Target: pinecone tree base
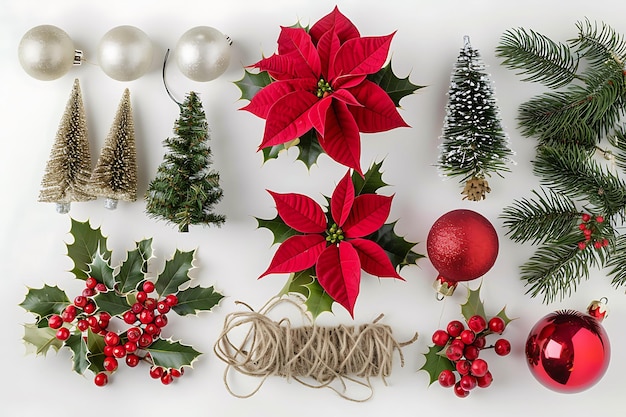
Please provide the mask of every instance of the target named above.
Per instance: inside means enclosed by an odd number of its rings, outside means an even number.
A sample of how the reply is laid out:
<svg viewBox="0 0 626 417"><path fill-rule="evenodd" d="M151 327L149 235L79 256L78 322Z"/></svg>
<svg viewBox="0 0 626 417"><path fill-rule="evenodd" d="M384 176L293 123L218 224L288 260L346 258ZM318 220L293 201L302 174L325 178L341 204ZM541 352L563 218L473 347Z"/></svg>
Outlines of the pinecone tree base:
<svg viewBox="0 0 626 417"><path fill-rule="evenodd" d="M483 178L478 178L474 177L467 181L463 190L460 194L464 195L463 200L480 201L486 198L486 194L491 191L487 180Z"/></svg>

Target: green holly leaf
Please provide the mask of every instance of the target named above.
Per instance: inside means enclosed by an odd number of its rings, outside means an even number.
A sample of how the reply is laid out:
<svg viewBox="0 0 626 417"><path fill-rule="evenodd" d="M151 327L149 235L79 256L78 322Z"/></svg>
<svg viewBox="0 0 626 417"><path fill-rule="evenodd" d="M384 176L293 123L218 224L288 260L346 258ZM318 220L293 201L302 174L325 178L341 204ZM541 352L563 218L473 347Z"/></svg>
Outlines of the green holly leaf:
<svg viewBox="0 0 626 417"><path fill-rule="evenodd" d="M200 311L210 311L225 296L214 290L213 286L206 288L197 286L195 287L190 287L177 293L178 303L171 309L181 316L192 314L196 314Z"/></svg>
<svg viewBox="0 0 626 417"><path fill-rule="evenodd" d="M87 360L89 364L88 368L95 374L99 372L104 371L104 360L105 356L104 351L105 343L104 338L102 335L94 333L88 328L87 335Z"/></svg>
<svg viewBox="0 0 626 417"><path fill-rule="evenodd" d="M136 243L136 249L127 252L127 258L121 265L115 280L118 282L118 292L127 293L136 289L138 284L145 279L147 272L148 259L152 258L152 239L146 239Z"/></svg>
<svg viewBox="0 0 626 417"><path fill-rule="evenodd" d="M110 266L107 260L105 260L101 254L97 253L94 257L92 262L89 266L89 275L96 279L97 281L105 284L107 288L112 289L116 288L116 283L115 278L113 274L114 270Z"/></svg>
<svg viewBox="0 0 626 417"><path fill-rule="evenodd" d="M158 338L145 350L151 355L155 366L160 366L166 368L170 368L179 369L184 366L190 366L200 353L190 346L184 345L177 341L166 340Z"/></svg>
<svg viewBox="0 0 626 417"><path fill-rule="evenodd" d="M269 160L278 158L279 155L281 151L285 150L285 148L283 144L273 146L264 148L262 150L264 161L265 162L269 161Z"/></svg>
<svg viewBox="0 0 626 417"><path fill-rule="evenodd" d="M87 359L88 350L87 352L87 345L81 333L79 332L75 332L70 335L70 337L65 341L65 345L69 347L72 350L73 354L72 360L73 364L73 371L77 372L77 373L82 375L87 370L89 366L89 362Z"/></svg>
<svg viewBox="0 0 626 417"><path fill-rule="evenodd" d="M179 291L180 286L190 281L189 271L193 267L194 251L184 252L177 249L171 259L166 261L164 269L155 282L155 288L158 294L161 296L175 293Z"/></svg>
<svg viewBox="0 0 626 417"><path fill-rule="evenodd" d="M316 130L312 129L305 133L299 138L299 142L296 146L298 147L299 151L297 159L303 162L308 170L316 163L318 158L321 154L326 152L322 148L317 138Z"/></svg>
<svg viewBox="0 0 626 417"><path fill-rule="evenodd" d="M351 178L355 189L355 195L357 196L363 194L376 194L379 189L389 185L382 180L381 166L382 168L382 161L378 163L374 163L362 177L356 172L353 173Z"/></svg>
<svg viewBox="0 0 626 417"><path fill-rule="evenodd" d="M241 92L241 99L251 100L256 94L260 90L264 87L270 84L272 80L268 73L264 71L257 73L250 72L249 70L245 69L243 78L239 80L234 82Z"/></svg>
<svg viewBox="0 0 626 417"><path fill-rule="evenodd" d="M461 312L463 316L466 320L475 315L479 315L485 318L487 318L482 300L480 298L480 286L475 290L469 289L467 299L465 303L461 305Z"/></svg>
<svg viewBox="0 0 626 417"><path fill-rule="evenodd" d="M43 288L37 289L30 288L23 302L19 304L21 307L37 316L37 321L52 314L60 314L67 305L71 303L65 292L56 286L53 287L45 284Z"/></svg>
<svg viewBox="0 0 626 417"><path fill-rule="evenodd" d="M391 223L385 224L377 231L366 237L375 242L384 249L394 267L401 269L405 266L417 264L418 259L426 257L422 254L416 253L412 249L417 243L407 241L403 237L397 236L394 230L397 220Z"/></svg>
<svg viewBox="0 0 626 417"><path fill-rule="evenodd" d="M404 78L398 78L394 73L391 66L391 62L377 72L368 76L369 80L379 85L389 96L393 101L396 107L400 107L400 100L404 97L413 93L419 89L424 88L424 86L421 86L411 83L408 76Z"/></svg>
<svg viewBox="0 0 626 417"><path fill-rule="evenodd" d="M332 305L334 301L321 286L315 277L315 271L313 267L306 270L291 274L288 281L279 294L284 295L291 293L299 294L304 298L307 309L312 315L314 319L324 312L332 312Z"/></svg>
<svg viewBox="0 0 626 417"><path fill-rule="evenodd" d="M94 298L94 300L100 311L105 311L114 316L121 315L132 308L125 296L118 293L114 291L105 291L97 294Z"/></svg>
<svg viewBox="0 0 626 417"><path fill-rule="evenodd" d="M444 370L454 370L455 366L446 356L441 353L445 347L437 346L434 345L429 347L428 353L424 354L426 360L422 367L419 369L427 372L430 378L429 385L437 381L440 373Z"/></svg>
<svg viewBox="0 0 626 417"><path fill-rule="evenodd" d="M67 254L74 263L74 267L71 271L77 279L86 280L89 276L89 267L97 253L101 253L102 257L106 260L110 259L111 252L107 250L107 239L102 234L100 228L92 229L88 221L82 222L71 219L71 227L70 234L74 237L74 241L70 244L66 244Z"/></svg>
<svg viewBox="0 0 626 417"><path fill-rule="evenodd" d="M40 327L35 324L24 324L24 334L23 339L27 348L27 352L37 354L35 355L43 354L45 357L50 348L51 348L57 351L63 346L63 342L56 338L56 330L47 327Z"/></svg>
<svg viewBox="0 0 626 417"><path fill-rule="evenodd" d="M273 235L273 244L283 243L286 239L298 233L297 231L286 225L284 221L278 215L273 219L268 220L264 219L256 218L258 224L258 228L265 228L271 231Z"/></svg>
<svg viewBox="0 0 626 417"><path fill-rule="evenodd" d="M500 311L496 316L502 318L503 322L504 320L505 325L507 325L512 321L516 319L512 318L509 318L506 313L505 311L506 307L503 307Z"/></svg>

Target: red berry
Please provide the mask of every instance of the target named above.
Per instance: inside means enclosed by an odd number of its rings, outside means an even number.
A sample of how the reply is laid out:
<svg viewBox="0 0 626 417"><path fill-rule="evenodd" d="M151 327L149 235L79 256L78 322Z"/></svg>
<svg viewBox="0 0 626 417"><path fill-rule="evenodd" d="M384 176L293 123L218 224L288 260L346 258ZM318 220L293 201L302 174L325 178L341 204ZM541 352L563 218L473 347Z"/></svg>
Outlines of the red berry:
<svg viewBox="0 0 626 417"><path fill-rule="evenodd" d="M136 327L131 327L131 328L127 330L127 337L130 342L137 342L142 334L142 330L140 328Z"/></svg>
<svg viewBox="0 0 626 417"><path fill-rule="evenodd" d="M142 313L140 312L144 310L144 307L142 303L136 302L131 307L131 311L136 314Z"/></svg>
<svg viewBox="0 0 626 417"><path fill-rule="evenodd" d="M93 300L89 300L83 309L83 311L84 313L89 315L94 313L96 309L96 305L94 301L93 303Z"/></svg>
<svg viewBox="0 0 626 417"><path fill-rule="evenodd" d="M470 372L471 366L472 365L470 361L466 360L460 360L456 363L456 367L457 373L458 371L460 375L466 375Z"/></svg>
<svg viewBox="0 0 626 417"><path fill-rule="evenodd" d="M132 367L136 367L139 363L140 359L137 355L133 354L128 354L125 359L127 366Z"/></svg>
<svg viewBox="0 0 626 417"><path fill-rule="evenodd" d="M73 302L76 307L82 308L86 305L87 301L87 298L84 296L80 295L75 297Z"/></svg>
<svg viewBox="0 0 626 417"><path fill-rule="evenodd" d="M162 328L166 326L168 322L167 316L166 316L162 314L157 316L156 316L154 320L154 324L160 328Z"/></svg>
<svg viewBox="0 0 626 417"><path fill-rule="evenodd" d="M173 368L169 370L171 374L174 378L179 378L182 374L181 370Z"/></svg>
<svg viewBox="0 0 626 417"><path fill-rule="evenodd" d="M475 377L471 375L466 375L462 376L459 382L461 388L465 390L465 391L469 391L473 389L477 386L477 381Z"/></svg>
<svg viewBox="0 0 626 417"><path fill-rule="evenodd" d="M506 339L498 339L495 343L494 348L495 352L500 356L505 356L509 354L511 350L511 346L509 341Z"/></svg>
<svg viewBox="0 0 626 417"><path fill-rule="evenodd" d="M123 321L128 324L132 324L131 325L135 323L137 319L136 314L132 312L134 311L128 310L123 315Z"/></svg>
<svg viewBox="0 0 626 417"><path fill-rule="evenodd" d="M157 305L157 300L153 298L149 297L144 301L144 308L152 311L156 309Z"/></svg>
<svg viewBox="0 0 626 417"><path fill-rule="evenodd" d="M455 339L450 342L450 346L455 346L461 349L462 351L465 347L465 345L461 339Z"/></svg>
<svg viewBox="0 0 626 417"><path fill-rule="evenodd" d="M139 319L141 323L145 324L152 323L154 319L154 314L152 311L148 310L144 310L139 313Z"/></svg>
<svg viewBox="0 0 626 417"><path fill-rule="evenodd" d="M597 249L601 249L603 246L601 241L595 241L594 244L594 248Z"/></svg>
<svg viewBox="0 0 626 417"><path fill-rule="evenodd" d="M462 331L460 335L460 339L464 344L469 345L473 343L475 339L475 334L472 330L466 329Z"/></svg>
<svg viewBox="0 0 626 417"><path fill-rule="evenodd" d="M160 333L160 328L154 323L150 323L148 324L147 324L144 330L144 332L152 336L156 335Z"/></svg>
<svg viewBox="0 0 626 417"><path fill-rule="evenodd" d="M588 222L591 218L590 214L586 213L583 213L581 217L584 222Z"/></svg>
<svg viewBox="0 0 626 417"><path fill-rule="evenodd" d="M87 297L91 297L95 295L95 290L91 288L85 288L81 293L82 296Z"/></svg>
<svg viewBox="0 0 626 417"><path fill-rule="evenodd" d="M464 398L468 396L469 395L469 391L466 390L461 387L460 382L461 381L457 382L456 382L454 386L454 393L460 398Z"/></svg>
<svg viewBox="0 0 626 417"><path fill-rule="evenodd" d="M166 296L165 301L170 307L173 307L178 304L178 299L176 295L174 294L170 294Z"/></svg>
<svg viewBox="0 0 626 417"><path fill-rule="evenodd" d="M170 307L171 308L165 301L159 301L157 304L157 311L161 314L165 314L170 311Z"/></svg>
<svg viewBox="0 0 626 417"><path fill-rule="evenodd" d="M105 284L103 283L97 283L97 284L95 287L95 291L99 293L104 292L105 292L108 290Z"/></svg>
<svg viewBox="0 0 626 417"><path fill-rule="evenodd" d="M129 341L124 344L124 348L127 353L133 353L137 351L138 347L137 343Z"/></svg>
<svg viewBox="0 0 626 417"><path fill-rule="evenodd" d="M126 351L124 347L124 345L118 345L113 347L113 351L112 352L114 357L120 358L124 357L126 355Z"/></svg>
<svg viewBox="0 0 626 417"><path fill-rule="evenodd" d="M116 332L110 331L105 334L104 341L106 345L110 346L114 346L118 345L120 341L120 337L119 336Z"/></svg>
<svg viewBox="0 0 626 417"><path fill-rule="evenodd" d="M62 327L58 329L55 335L58 340L64 341L68 339L70 335L70 332L68 328Z"/></svg>
<svg viewBox="0 0 626 417"><path fill-rule="evenodd" d="M473 345L469 345L464 348L463 353L466 359L472 361L478 358L480 353L480 349Z"/></svg>
<svg viewBox="0 0 626 417"><path fill-rule="evenodd" d="M108 357L114 356L113 355L113 346L105 345L103 349L103 354Z"/></svg>
<svg viewBox="0 0 626 417"><path fill-rule="evenodd" d="M450 345L446 350L446 357L452 361L456 361L460 359L463 355L463 349L455 345Z"/></svg>
<svg viewBox="0 0 626 417"><path fill-rule="evenodd" d="M150 293L154 291L155 287L154 283L151 281L145 281L142 286L143 291L147 293Z"/></svg>
<svg viewBox="0 0 626 417"><path fill-rule="evenodd" d="M54 329L58 329L62 326L63 322L63 321L62 317L56 314L53 315L48 318L48 324L50 328Z"/></svg>
<svg viewBox="0 0 626 417"><path fill-rule="evenodd" d="M454 338L459 336L462 331L464 330L464 326L463 323L457 320L454 320L449 323L446 328L447 332L450 336Z"/></svg>
<svg viewBox="0 0 626 417"><path fill-rule="evenodd" d="M485 388L492 384L493 379L492 375L490 371L487 371L487 373L481 377L477 377L477 383L478 387L483 388Z"/></svg>
<svg viewBox="0 0 626 417"><path fill-rule="evenodd" d="M602 216L597 216L595 220L596 220L597 223L603 223L604 221L604 217Z"/></svg>
<svg viewBox="0 0 626 417"><path fill-rule="evenodd" d="M504 330L506 325L504 321L501 317L496 316L490 319L488 324L489 330L495 333L501 334Z"/></svg>
<svg viewBox="0 0 626 417"><path fill-rule="evenodd" d="M471 367L471 374L475 376L476 377L481 377L485 375L488 371L488 365L486 361L482 359L477 359L472 362Z"/></svg>
<svg viewBox="0 0 626 417"><path fill-rule="evenodd" d="M71 322L76 318L77 310L76 312L76 307L72 305L67 305L61 314L61 316L64 322Z"/></svg>
<svg viewBox="0 0 626 417"><path fill-rule="evenodd" d="M485 336L481 335L478 335L473 343L473 347L474 346L479 349L480 349L484 348L486 344L486 340Z"/></svg>
<svg viewBox="0 0 626 417"><path fill-rule="evenodd" d="M586 227L587 227L585 223L580 223L579 226L579 228L581 231L586 229Z"/></svg>
<svg viewBox="0 0 626 417"><path fill-rule="evenodd" d="M159 366L153 366L150 370L150 376L154 379L159 379L163 374L163 368Z"/></svg>
<svg viewBox="0 0 626 417"><path fill-rule="evenodd" d="M441 371L438 377L439 384L443 387L451 387L455 384L456 380L456 378L454 374L451 370L447 369Z"/></svg>
<svg viewBox="0 0 626 417"><path fill-rule="evenodd" d="M136 295L136 301L139 303L143 303L148 297L147 293L144 291L138 291Z"/></svg>
<svg viewBox="0 0 626 417"><path fill-rule="evenodd" d="M153 341L152 336L146 333L142 333L142 334L139 339L138 342L139 347L143 348L147 347L151 345Z"/></svg>
<svg viewBox="0 0 626 417"><path fill-rule="evenodd" d="M476 333L480 333L481 332L487 328L487 323L485 318L479 315L473 315L468 321L468 327Z"/></svg>
<svg viewBox="0 0 626 417"><path fill-rule="evenodd" d="M89 327L89 323L86 319L82 319L77 322L77 328L82 332L86 331Z"/></svg>
<svg viewBox="0 0 626 417"><path fill-rule="evenodd" d="M96 279L92 277L88 277L85 281L85 284L86 288L90 289L94 289L98 283Z"/></svg>
<svg viewBox="0 0 626 417"><path fill-rule="evenodd" d="M118 367L118 362L116 358L112 356L108 356L104 358L103 365L104 369L110 372L111 372L115 371Z"/></svg>
<svg viewBox="0 0 626 417"><path fill-rule="evenodd" d="M108 382L108 378L106 373L102 372L99 373L94 376L94 381L95 385L100 386L105 386Z"/></svg>
<svg viewBox="0 0 626 417"><path fill-rule="evenodd" d="M172 376L169 372L166 372L162 374L160 378L163 385L168 385L173 381L173 377Z"/></svg>
<svg viewBox="0 0 626 417"><path fill-rule="evenodd" d="M432 338L432 342L437 346L445 346L447 343L450 337L446 331L442 330L437 330L433 333Z"/></svg>
<svg viewBox="0 0 626 417"><path fill-rule="evenodd" d="M578 245L578 249L582 251L583 250L585 249L587 245L586 244L585 242L581 241L582 242L578 242L577 247Z"/></svg>

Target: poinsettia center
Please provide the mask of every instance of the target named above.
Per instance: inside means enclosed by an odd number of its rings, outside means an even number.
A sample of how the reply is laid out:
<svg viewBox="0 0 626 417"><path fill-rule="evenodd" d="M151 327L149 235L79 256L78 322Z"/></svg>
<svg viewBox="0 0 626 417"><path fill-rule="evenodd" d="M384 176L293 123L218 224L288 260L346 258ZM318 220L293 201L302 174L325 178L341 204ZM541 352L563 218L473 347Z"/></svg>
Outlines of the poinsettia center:
<svg viewBox="0 0 626 417"><path fill-rule="evenodd" d="M322 98L326 96L331 93L332 93L332 89L329 83L322 78L320 78L317 85L318 89L317 90L317 97Z"/></svg>
<svg viewBox="0 0 626 417"><path fill-rule="evenodd" d="M343 233L343 231L337 224L333 223L331 227L326 231L327 237L326 236L326 241L333 244L344 239L345 237Z"/></svg>

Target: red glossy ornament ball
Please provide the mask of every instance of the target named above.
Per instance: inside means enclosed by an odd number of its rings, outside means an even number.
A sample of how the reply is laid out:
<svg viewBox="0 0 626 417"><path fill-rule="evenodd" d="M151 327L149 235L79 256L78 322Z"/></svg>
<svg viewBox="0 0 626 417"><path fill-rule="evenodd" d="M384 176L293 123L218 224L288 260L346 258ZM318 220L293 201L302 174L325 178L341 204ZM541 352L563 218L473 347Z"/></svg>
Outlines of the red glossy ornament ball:
<svg viewBox="0 0 626 417"><path fill-rule="evenodd" d="M494 227L487 218L480 214L471 210L463 209L457 209L449 212L438 218L432 226L427 237L427 250L429 259L439 274L438 281L446 286L454 288L457 282L473 280L482 276L491 269L495 262L498 254L499 244L498 236Z"/></svg>
<svg viewBox="0 0 626 417"><path fill-rule="evenodd" d="M588 389L599 381L605 373L608 367L610 358L610 345L608 337L601 323L593 317L576 311L557 311L542 318L531 330L526 343L525 352L529 368L533 376L544 386L555 391L565 393L575 393Z"/></svg>

